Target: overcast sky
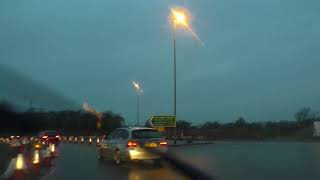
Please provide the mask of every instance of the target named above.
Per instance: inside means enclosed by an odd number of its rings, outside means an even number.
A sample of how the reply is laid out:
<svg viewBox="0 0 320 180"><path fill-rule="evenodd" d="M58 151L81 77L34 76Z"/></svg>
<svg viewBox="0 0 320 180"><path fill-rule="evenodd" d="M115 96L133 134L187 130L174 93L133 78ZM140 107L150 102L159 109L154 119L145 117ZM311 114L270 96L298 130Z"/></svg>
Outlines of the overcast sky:
<svg viewBox="0 0 320 180"><path fill-rule="evenodd" d="M307 106L320 110L320 0L187 0L181 1L163 0L10 0L0 0L0 66L14 69L33 81L49 88L62 96L70 99L79 106L85 101L101 112L110 109L123 115L128 124L136 121L136 97L129 81L134 80L140 81L145 93L141 98L141 119L146 119L153 115L164 115L173 113L173 39L172 27L168 20L170 7L179 6L187 8L192 15L192 27L204 43L204 47L188 33L182 30L177 31L177 118L200 123L204 121L215 120L223 122L232 121L241 116L250 121L293 119L293 114L302 107ZM34 95L16 99L8 89L0 91L0 97L27 105L31 98L34 106L49 107L50 101L42 101ZM14 83L15 79L9 81Z"/></svg>

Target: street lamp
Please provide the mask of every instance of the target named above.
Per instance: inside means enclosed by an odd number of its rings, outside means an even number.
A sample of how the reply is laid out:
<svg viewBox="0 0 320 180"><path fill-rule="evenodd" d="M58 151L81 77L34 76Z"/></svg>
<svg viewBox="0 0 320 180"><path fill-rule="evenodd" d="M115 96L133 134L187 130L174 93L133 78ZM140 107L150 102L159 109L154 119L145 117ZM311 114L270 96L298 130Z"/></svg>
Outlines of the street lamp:
<svg viewBox="0 0 320 180"><path fill-rule="evenodd" d="M132 81L132 85L134 89L137 93L137 125L138 127L140 123L139 120L139 97L143 92L143 91L138 82Z"/></svg>
<svg viewBox="0 0 320 180"><path fill-rule="evenodd" d="M173 37L174 55L173 53L174 59L174 116L176 116L176 28L179 27L189 30L191 29L189 25L189 19L187 11L181 8L172 8L171 11L171 16L173 23ZM174 129L174 142L176 145L177 136L177 132L175 127Z"/></svg>

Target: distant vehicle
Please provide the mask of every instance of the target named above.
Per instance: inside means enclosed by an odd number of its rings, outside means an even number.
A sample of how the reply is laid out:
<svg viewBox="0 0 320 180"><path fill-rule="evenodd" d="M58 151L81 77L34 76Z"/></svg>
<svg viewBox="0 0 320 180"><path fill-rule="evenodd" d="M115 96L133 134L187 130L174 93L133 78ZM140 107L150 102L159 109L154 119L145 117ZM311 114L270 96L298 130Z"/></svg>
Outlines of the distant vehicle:
<svg viewBox="0 0 320 180"><path fill-rule="evenodd" d="M42 144L46 144L47 145L51 143L51 144L55 144L57 145L59 144L61 140L61 136L55 131L42 131L38 134L38 138L39 140Z"/></svg>
<svg viewBox="0 0 320 180"><path fill-rule="evenodd" d="M128 128L120 128L116 129L109 134L109 136L105 137L101 143L100 147L98 148L99 154L99 160L106 159L113 159L116 164L120 164L122 161L141 160L154 160L155 163L158 164L160 163L160 156L147 150L156 150L162 153L166 152L168 148L168 142L163 136L160 132L155 129L151 128L139 127L130 127Z"/></svg>

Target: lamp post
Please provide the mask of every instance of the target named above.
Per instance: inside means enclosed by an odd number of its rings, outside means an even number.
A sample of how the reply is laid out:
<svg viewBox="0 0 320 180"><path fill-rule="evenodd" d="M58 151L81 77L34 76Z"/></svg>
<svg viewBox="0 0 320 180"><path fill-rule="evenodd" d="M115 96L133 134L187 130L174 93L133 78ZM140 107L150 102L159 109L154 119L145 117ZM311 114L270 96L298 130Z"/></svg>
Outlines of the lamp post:
<svg viewBox="0 0 320 180"><path fill-rule="evenodd" d="M182 27L187 29L187 30L191 29L189 28L188 17L186 11L182 9L174 8L176 9L171 9L171 15L173 23L173 46L174 50L173 52L174 68L173 72L174 74L173 79L174 77L174 108L173 113L174 111L174 116L176 116L176 104L177 106L176 95L177 94L176 87L176 28L178 27ZM176 145L177 135L177 128L174 128L174 142Z"/></svg>
<svg viewBox="0 0 320 180"><path fill-rule="evenodd" d="M133 87L137 94L137 100L136 104L137 112L137 126L141 125L140 124L140 119L139 117L140 113L139 115L140 111L140 107L138 106L140 106L139 99L140 95L144 92L143 91L138 82L132 81L132 83Z"/></svg>

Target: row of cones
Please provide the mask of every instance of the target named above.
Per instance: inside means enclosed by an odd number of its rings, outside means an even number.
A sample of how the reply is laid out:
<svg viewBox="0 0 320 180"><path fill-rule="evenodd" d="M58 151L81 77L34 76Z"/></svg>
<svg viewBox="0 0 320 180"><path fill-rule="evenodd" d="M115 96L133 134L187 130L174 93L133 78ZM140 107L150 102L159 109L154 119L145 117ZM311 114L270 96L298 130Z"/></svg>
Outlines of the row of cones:
<svg viewBox="0 0 320 180"><path fill-rule="evenodd" d="M40 171L42 166L52 166L52 161L56 156L56 149L55 144L49 144L49 146L42 150L39 149L41 148L36 148L37 146L34 147L34 150L32 154L32 157L27 162L22 150L17 154L16 158L11 159L11 160L7 169L3 176L5 178L16 180L23 180L28 179L28 171L29 169L32 174L33 175L38 176L40 175Z"/></svg>
<svg viewBox="0 0 320 180"><path fill-rule="evenodd" d="M80 138L76 137L73 137L75 138L71 137L67 138L68 137L64 137L64 141L67 142L72 142L77 143L79 142L83 144L84 142L85 144L85 140L84 137L78 137ZM88 144L92 144L93 142L93 138L89 137L88 140ZM101 140L99 139L101 138L96 138L96 145L100 145Z"/></svg>

